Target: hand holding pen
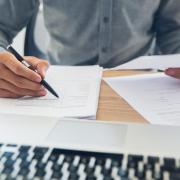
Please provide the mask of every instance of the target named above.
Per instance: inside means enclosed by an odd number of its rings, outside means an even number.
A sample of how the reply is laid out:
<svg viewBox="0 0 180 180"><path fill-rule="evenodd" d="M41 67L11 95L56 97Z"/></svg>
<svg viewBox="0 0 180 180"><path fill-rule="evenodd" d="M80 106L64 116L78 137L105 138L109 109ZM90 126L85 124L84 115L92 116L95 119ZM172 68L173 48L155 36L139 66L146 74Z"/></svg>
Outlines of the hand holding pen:
<svg viewBox="0 0 180 180"><path fill-rule="evenodd" d="M48 93L47 92L44 86L40 84L40 83L43 77L44 78L46 71L47 70L49 66L48 62L34 57L27 57L25 58L27 62L31 64L34 68L36 68L38 73L35 72L29 69L19 61L17 59L13 54L8 52L4 50L4 51L0 53L0 97L11 98L16 98L28 95L29 96L44 96Z"/></svg>
<svg viewBox="0 0 180 180"><path fill-rule="evenodd" d="M7 50L13 54L19 62L21 62L24 66L33 71L37 73L38 73L38 72L37 68L39 68L35 66L35 67L26 61L11 45L10 44L7 48ZM58 98L60 97L58 95L53 88L44 80L44 78L43 76L40 82L40 84L44 86L51 94Z"/></svg>

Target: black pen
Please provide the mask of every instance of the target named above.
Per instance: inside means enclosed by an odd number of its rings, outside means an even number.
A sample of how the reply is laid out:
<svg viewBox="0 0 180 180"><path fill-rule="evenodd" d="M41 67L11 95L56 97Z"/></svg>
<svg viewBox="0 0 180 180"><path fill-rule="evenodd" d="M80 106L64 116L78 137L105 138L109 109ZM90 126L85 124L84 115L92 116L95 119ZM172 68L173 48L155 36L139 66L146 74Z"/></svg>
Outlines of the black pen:
<svg viewBox="0 0 180 180"><path fill-rule="evenodd" d="M37 70L31 65L26 61L24 59L10 44L8 47L7 45L7 50L13 54L17 59L18 60L24 65L28 68L34 71L35 72L37 72ZM43 79L42 79L40 83L42 85L51 93L56 97L59 98L58 94L54 91L52 87Z"/></svg>

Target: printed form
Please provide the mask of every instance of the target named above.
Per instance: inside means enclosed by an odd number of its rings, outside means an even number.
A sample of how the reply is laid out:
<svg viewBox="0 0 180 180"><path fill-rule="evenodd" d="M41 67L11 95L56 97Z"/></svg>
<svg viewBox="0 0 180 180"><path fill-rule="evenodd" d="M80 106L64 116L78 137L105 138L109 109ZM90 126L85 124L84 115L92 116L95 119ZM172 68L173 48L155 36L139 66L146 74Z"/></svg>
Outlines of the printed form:
<svg viewBox="0 0 180 180"><path fill-rule="evenodd" d="M159 70L164 70L170 67L179 67L180 65L180 60L179 62L180 56L180 54L174 54L172 55L165 55L147 56L142 56L125 63L116 67L109 69L104 69L107 70L118 70L137 69L152 69L156 70L161 69Z"/></svg>
<svg viewBox="0 0 180 180"><path fill-rule="evenodd" d="M173 78L167 76L162 73L155 73L157 74L140 75L121 77L109 78L105 78L105 81L122 97L136 110L142 115L145 119L154 124L176 125L180 125L180 80Z"/></svg>
<svg viewBox="0 0 180 180"><path fill-rule="evenodd" d="M3 114L5 113L12 114L34 115L50 117L63 117L90 118L95 119L97 110L99 95L101 78L102 76L102 69L98 66L83 66L79 67L75 66L74 67L70 66L51 66L47 73L46 79L48 83L52 86L59 95L59 99L55 98L54 96L49 93L43 97L25 97L17 99L6 99L0 98L0 113Z"/></svg>

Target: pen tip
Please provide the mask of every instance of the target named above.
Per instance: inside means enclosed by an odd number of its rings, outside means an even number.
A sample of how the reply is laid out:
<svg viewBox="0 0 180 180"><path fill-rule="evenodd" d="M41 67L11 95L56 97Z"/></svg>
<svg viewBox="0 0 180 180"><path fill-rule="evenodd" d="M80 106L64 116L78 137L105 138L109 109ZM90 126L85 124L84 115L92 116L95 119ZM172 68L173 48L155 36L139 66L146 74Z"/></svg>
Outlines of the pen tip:
<svg viewBox="0 0 180 180"><path fill-rule="evenodd" d="M57 98L59 99L59 97L57 93L53 92L52 94Z"/></svg>

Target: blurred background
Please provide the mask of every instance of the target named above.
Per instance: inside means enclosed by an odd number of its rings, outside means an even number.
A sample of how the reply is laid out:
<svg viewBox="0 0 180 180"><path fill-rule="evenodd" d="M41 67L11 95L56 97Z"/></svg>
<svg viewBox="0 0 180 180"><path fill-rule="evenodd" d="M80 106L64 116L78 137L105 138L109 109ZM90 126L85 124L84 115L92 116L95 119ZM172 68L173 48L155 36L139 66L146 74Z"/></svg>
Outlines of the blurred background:
<svg viewBox="0 0 180 180"><path fill-rule="evenodd" d="M21 53L19 54L24 54L24 44L25 36L26 28L25 28L16 36L12 45L15 47L16 47L17 51Z"/></svg>

